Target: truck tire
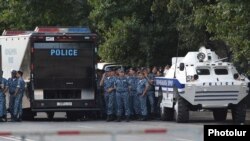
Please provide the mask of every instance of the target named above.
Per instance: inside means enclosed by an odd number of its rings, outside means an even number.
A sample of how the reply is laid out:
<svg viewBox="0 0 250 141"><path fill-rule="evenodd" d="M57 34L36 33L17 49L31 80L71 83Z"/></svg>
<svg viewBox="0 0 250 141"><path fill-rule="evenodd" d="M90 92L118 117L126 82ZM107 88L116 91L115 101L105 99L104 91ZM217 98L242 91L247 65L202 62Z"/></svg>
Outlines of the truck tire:
<svg viewBox="0 0 250 141"><path fill-rule="evenodd" d="M218 108L220 109L213 109L213 114L215 122L216 121L225 121L227 116L227 109L223 108Z"/></svg>
<svg viewBox="0 0 250 141"><path fill-rule="evenodd" d="M80 118L78 113L76 112L66 112L67 119L70 121L75 121Z"/></svg>
<svg viewBox="0 0 250 141"><path fill-rule="evenodd" d="M161 120L166 121L172 121L174 118L174 109L172 108L168 108L164 107L162 108L161 109Z"/></svg>
<svg viewBox="0 0 250 141"><path fill-rule="evenodd" d="M35 119L34 116L35 115L24 115L26 116L22 116L22 120L27 121L33 121Z"/></svg>
<svg viewBox="0 0 250 141"><path fill-rule="evenodd" d="M186 100L179 96L178 95L176 103L174 107L174 111L175 117L176 122L181 123L187 123L189 120L189 104Z"/></svg>
<svg viewBox="0 0 250 141"><path fill-rule="evenodd" d="M233 105L232 110L231 108L233 121L235 123L244 123L245 121L246 114L247 104L246 98L243 99L243 100L236 105Z"/></svg>
<svg viewBox="0 0 250 141"><path fill-rule="evenodd" d="M31 111L31 109L29 108L25 108L21 111L23 112L22 115L22 120L27 121L33 121L35 116L36 116L36 113Z"/></svg>

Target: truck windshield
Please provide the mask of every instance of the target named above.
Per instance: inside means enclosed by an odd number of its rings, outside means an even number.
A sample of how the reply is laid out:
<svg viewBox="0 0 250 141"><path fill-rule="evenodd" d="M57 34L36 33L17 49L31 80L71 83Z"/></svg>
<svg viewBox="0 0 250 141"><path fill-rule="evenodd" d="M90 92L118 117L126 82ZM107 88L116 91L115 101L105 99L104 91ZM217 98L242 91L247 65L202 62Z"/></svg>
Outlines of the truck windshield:
<svg viewBox="0 0 250 141"><path fill-rule="evenodd" d="M210 73L209 69L199 69L201 68L197 69L196 70L197 75L210 75Z"/></svg>
<svg viewBox="0 0 250 141"><path fill-rule="evenodd" d="M92 76L92 72L94 72L94 64L93 66L94 58L93 43L79 42L70 43L60 42L52 42L54 43L46 42L35 42L34 45L33 61L34 67L34 74L36 78L71 78L87 78Z"/></svg>

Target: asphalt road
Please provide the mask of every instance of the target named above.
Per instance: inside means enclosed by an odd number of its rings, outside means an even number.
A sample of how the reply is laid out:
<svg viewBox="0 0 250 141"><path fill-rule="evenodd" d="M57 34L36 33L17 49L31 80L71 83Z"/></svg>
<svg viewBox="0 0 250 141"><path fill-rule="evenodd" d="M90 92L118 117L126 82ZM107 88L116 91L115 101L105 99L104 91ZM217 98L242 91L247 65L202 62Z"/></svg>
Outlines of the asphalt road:
<svg viewBox="0 0 250 141"><path fill-rule="evenodd" d="M204 111L202 112L190 112L190 122L183 124L172 122L167 122L158 120L148 121L135 121L127 122L123 121L118 123L119 122L108 122L100 120L94 121L78 121L72 122L65 119L65 113L55 113L55 119L52 121L47 120L45 113L39 113L34 121L12 122L0 123L0 133L8 131L13 132L25 132L29 133L36 132L40 134L45 134L42 136L25 136L24 141L91 141L156 141L203 141L203 125L219 125L224 124L228 125L232 124L231 112L229 112L227 117L227 121L219 123L214 121L213 117L211 112ZM75 131L74 134L76 131L89 132L88 134L74 135L63 135L54 134L58 131ZM0 136L0 141L20 141L23 139L21 137L16 135L15 136L9 135L11 136ZM158 134L148 133L136 133L139 131L151 131L147 129L165 129L168 131L165 133ZM250 111L248 111L246 124L250 125ZM98 131L103 132L111 132L107 134L93 134ZM115 134L121 132L129 131L131 132L128 134Z"/></svg>

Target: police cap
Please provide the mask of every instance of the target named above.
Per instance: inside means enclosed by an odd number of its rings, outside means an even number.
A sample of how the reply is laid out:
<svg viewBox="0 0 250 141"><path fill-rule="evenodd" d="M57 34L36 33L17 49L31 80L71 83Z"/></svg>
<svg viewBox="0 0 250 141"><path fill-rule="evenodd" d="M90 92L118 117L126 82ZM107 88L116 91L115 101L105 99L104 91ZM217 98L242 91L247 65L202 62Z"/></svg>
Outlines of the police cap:
<svg viewBox="0 0 250 141"><path fill-rule="evenodd" d="M124 70L125 69L122 68L118 69L118 72L124 72Z"/></svg>
<svg viewBox="0 0 250 141"><path fill-rule="evenodd" d="M11 73L17 73L17 71L16 70L12 70Z"/></svg>
<svg viewBox="0 0 250 141"><path fill-rule="evenodd" d="M135 71L137 70L133 67L132 66L129 70Z"/></svg>
<svg viewBox="0 0 250 141"><path fill-rule="evenodd" d="M20 69L19 71L16 72L21 75L22 77L23 73Z"/></svg>

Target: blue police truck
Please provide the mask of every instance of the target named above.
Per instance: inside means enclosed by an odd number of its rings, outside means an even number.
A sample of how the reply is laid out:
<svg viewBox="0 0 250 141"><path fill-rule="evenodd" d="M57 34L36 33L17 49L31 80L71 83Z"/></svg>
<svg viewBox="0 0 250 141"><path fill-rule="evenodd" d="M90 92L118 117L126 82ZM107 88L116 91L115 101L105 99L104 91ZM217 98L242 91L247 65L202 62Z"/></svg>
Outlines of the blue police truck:
<svg viewBox="0 0 250 141"><path fill-rule="evenodd" d="M49 118L53 118L55 112L66 112L67 118L72 119L76 119L83 116L87 116L93 113L98 113L100 109L99 104L99 99L96 93L96 54L97 50L96 43L97 34L92 33L88 27L72 27L68 28L50 27L36 27L35 31L4 31L3 36L0 37L1 53L1 67L4 71L4 77L9 79L11 70L22 70L24 73L24 78L27 83L26 88L27 86L26 96L23 101L24 112L23 116L25 117L33 118L37 112L46 112Z"/></svg>

